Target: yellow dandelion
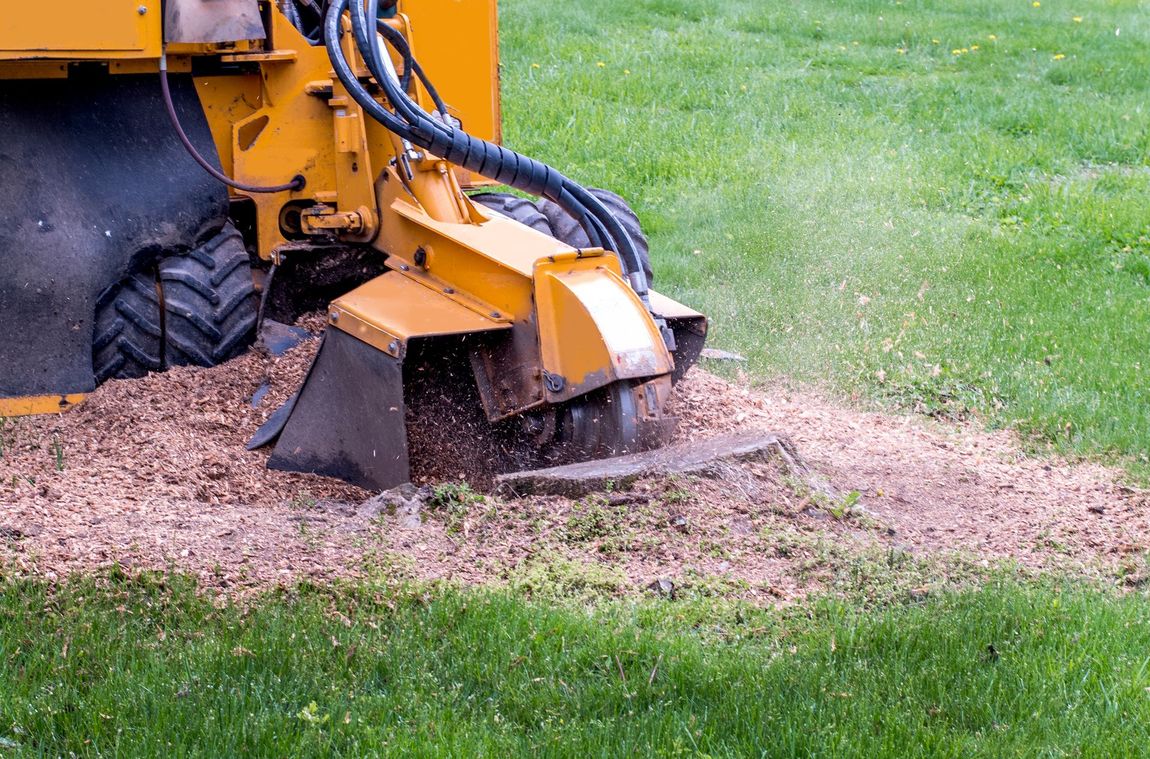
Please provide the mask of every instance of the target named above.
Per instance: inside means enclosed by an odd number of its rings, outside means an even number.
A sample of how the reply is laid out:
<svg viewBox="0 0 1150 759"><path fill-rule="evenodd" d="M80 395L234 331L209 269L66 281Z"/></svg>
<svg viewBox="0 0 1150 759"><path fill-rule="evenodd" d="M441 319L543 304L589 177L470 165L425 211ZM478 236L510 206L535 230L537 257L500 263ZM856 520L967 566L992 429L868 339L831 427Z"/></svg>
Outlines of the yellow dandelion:
<svg viewBox="0 0 1150 759"><path fill-rule="evenodd" d="M540 68L540 64L536 63L531 63L530 66L533 69L538 69Z"/></svg>
<svg viewBox="0 0 1150 759"><path fill-rule="evenodd" d="M1080 16L1074 16L1071 20L1075 23L1082 23L1084 17Z"/></svg>
<svg viewBox="0 0 1150 759"><path fill-rule="evenodd" d="M989 34L991 35L988 35L988 40L993 41L997 41L997 35L993 34Z"/></svg>
<svg viewBox="0 0 1150 759"><path fill-rule="evenodd" d="M902 55L906 54L907 50L904 48L896 48L898 54Z"/></svg>
<svg viewBox="0 0 1150 759"><path fill-rule="evenodd" d="M624 69L624 72L622 72L626 75L630 75L631 73L632 72L628 69Z"/></svg>
<svg viewBox="0 0 1150 759"><path fill-rule="evenodd" d="M605 67L606 63L602 61L598 61L596 65L601 68Z"/></svg>
<svg viewBox="0 0 1150 759"><path fill-rule="evenodd" d="M1065 54L1059 53L1058 53L1053 56L1053 60L1056 61L1062 60L1066 57Z"/></svg>
<svg viewBox="0 0 1150 759"><path fill-rule="evenodd" d="M961 55L963 51L961 49L955 48L957 49L952 49L952 55L956 56Z"/></svg>
<svg viewBox="0 0 1150 759"><path fill-rule="evenodd" d="M932 44L940 44L940 40L937 38L932 38L931 40Z"/></svg>
<svg viewBox="0 0 1150 759"><path fill-rule="evenodd" d="M1035 8L1040 8L1041 6L1041 2L1040 4L1039 0L1034 0L1034 2L1032 2L1032 7Z"/></svg>
<svg viewBox="0 0 1150 759"><path fill-rule="evenodd" d="M861 44L857 41L852 41L852 45L854 46L858 46Z"/></svg>
<svg viewBox="0 0 1150 759"><path fill-rule="evenodd" d="M980 49L979 45L975 44L970 46L970 50L972 51L976 51Z"/></svg>
<svg viewBox="0 0 1150 759"><path fill-rule="evenodd" d="M748 87L744 84L745 85L741 85L740 89L745 92L747 91Z"/></svg>

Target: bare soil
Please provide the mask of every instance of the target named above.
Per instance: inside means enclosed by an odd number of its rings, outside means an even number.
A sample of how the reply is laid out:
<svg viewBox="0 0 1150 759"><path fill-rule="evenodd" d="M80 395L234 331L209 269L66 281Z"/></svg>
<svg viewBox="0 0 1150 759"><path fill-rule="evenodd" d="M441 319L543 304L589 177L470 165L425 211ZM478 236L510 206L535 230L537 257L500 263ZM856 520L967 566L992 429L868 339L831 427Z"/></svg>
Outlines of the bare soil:
<svg viewBox="0 0 1150 759"><path fill-rule="evenodd" d="M677 389L673 404L681 419L679 437L689 441L743 428L787 434L816 475L813 482L767 464L751 464L710 477L664 478L573 501L555 497L500 499L457 488L426 504L420 519L364 507L371 493L325 478L266 470L267 451L246 451L243 446L257 428L298 386L319 341L312 340L277 359L258 349L214 370L183 368L137 380L109 382L77 408L57 416L3 420L0 430L0 561L12 570L55 577L110 566L191 571L206 585L238 594L278 584L385 573L412 578L514 583L555 562L609 582L622 594L665 578L678 588L727 591L772 603L859 577L858 567L934 566L927 583L961 570L1011 562L1028 571L1057 570L1113 578L1132 585L1145 582L1150 518L1147 494L1121 485L1121 471L1100 465L1027 457L1013 434L913 417L859 411L811 393L775 388L755 390L695 368ZM268 390L257 407L251 398L264 384Z"/></svg>

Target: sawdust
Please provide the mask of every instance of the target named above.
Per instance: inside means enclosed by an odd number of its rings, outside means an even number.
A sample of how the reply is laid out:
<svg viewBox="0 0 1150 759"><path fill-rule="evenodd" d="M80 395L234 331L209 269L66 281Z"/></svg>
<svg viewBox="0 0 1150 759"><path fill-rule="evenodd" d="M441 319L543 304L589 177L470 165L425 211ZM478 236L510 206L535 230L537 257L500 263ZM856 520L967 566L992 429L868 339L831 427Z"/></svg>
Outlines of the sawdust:
<svg viewBox="0 0 1150 759"><path fill-rule="evenodd" d="M297 388L319 343L314 339L278 358L256 350L213 370L182 368L139 380L109 382L74 410L58 416L6 420L0 431L0 559L13 570L56 576L112 565L193 572L208 586L242 592L306 578L321 580L379 572L476 583L510 581L528 566L560 558L617 573L623 590L643 588L657 578L721 577L737 584L741 594L772 601L801 594L827 581L811 565L832 544L848 551L895 550L921 556L960 554L985 562L1010 560L1035 569L1071 569L1142 581L1150 527L1146 496L1120 485L1120 471L1098 465L1028 458L1010 433L853 410L813 394L749 389L695 369L677 389L673 404L681 419L679 438L689 441L747 427L788 434L806 460L844 500L833 503L770 469L734 471L717 477L639 483L633 490L573 501L549 497L512 500L477 498L455 510L433 511L414 527L359 506L371 494L333 480L266 470L267 451L245 451L244 444L271 412ZM251 400L266 386L258 406Z"/></svg>
<svg viewBox="0 0 1150 759"><path fill-rule="evenodd" d="M1122 484L1122 471L1095 463L1073 463L1057 458L1035 458L1025 454L1014 432L985 430L973 423L942 423L919 416L883 414L850 409L812 393L795 393L780 387L754 391L696 371L673 400L687 438L746 428L764 428L786 432L811 466L844 491L858 491L860 506L895 530L900 543L930 551L962 550L987 559L1011 559L1029 566L1056 566L1083 569L1101 564L1117 565L1150 549L1150 501L1146 493Z"/></svg>

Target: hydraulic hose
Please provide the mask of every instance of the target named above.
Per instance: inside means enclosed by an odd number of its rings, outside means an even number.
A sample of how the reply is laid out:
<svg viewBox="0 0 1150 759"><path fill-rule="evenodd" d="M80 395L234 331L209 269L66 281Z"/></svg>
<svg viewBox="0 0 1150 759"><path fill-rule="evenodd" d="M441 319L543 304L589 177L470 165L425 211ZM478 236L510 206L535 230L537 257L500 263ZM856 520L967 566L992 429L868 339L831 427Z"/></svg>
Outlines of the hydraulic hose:
<svg viewBox="0 0 1150 759"><path fill-rule="evenodd" d="M160 60L160 84L167 112L171 123L180 141L190 156L211 176L222 183L238 190L251 193L276 193L291 190L301 190L305 185L307 180L301 175L297 175L289 182L281 185L267 186L251 185L234 180L221 172L200 154L182 127L172 98L168 74L166 52L162 52Z"/></svg>
<svg viewBox="0 0 1150 759"><path fill-rule="evenodd" d="M385 56L389 55L380 40L378 32L392 45L425 85L426 79L410 54L410 49L395 42L394 36L380 30L377 17L378 0L333 0L328 7L323 30L323 39L338 79L364 111L398 136L438 157L493 180L531 194L543 196L557 203L575 218L585 230L592 245L606 248L617 253L633 289L649 307L648 286L637 249L627 232L601 201L580 185L548 165L506 148L468 134L454 125L438 101L442 120L429 114L405 92ZM342 15L350 10L352 32L358 51L393 110L384 107L355 75L340 45Z"/></svg>
<svg viewBox="0 0 1150 759"><path fill-rule="evenodd" d="M447 107L436 89L412 54L410 47L405 37L399 32L381 20L377 26L378 30L399 53L404 61L404 74L400 81L400 87L405 93L409 91L409 84L412 73L416 76L424 86L439 112L446 117L447 113Z"/></svg>

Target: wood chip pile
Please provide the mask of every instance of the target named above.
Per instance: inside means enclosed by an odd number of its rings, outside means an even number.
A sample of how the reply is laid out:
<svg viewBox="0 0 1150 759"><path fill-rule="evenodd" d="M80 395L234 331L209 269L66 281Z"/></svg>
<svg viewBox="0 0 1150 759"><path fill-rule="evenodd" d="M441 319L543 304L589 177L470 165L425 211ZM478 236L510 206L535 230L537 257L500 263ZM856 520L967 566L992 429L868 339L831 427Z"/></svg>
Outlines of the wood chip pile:
<svg viewBox="0 0 1150 759"><path fill-rule="evenodd" d="M633 492L572 501L554 497L480 500L465 513L427 513L414 529L362 504L372 495L335 480L266 470L267 451L245 451L245 442L298 386L319 343L315 338L277 359L258 349L214 370L181 368L137 380L109 382L77 408L57 416L0 420L0 567L55 577L118 563L129 567L191 570L206 584L236 593L306 578L320 580L378 571L473 582L510 582L546 558L601 568L621 578L621 587L641 590L657 579L712 576L737 579L746 594L769 601L799 594L823 582L808 570L813 557L794 547L826 540L853 550L876 546L927 556L959 551L980 561L1015 560L1026 566L1110 572L1138 583L1150 578L1143 557L1150 546L1150 498L1121 484L1121 472L1101 466L1026 457L1011 434L852 409L822 397L775 387L756 391L696 369L676 390L673 409L681 418L679 438L688 441L744 428L780 432L793 439L802 455L840 493L858 492L853 506L864 520L827 516L842 504L821 503L769 470L735 473L726 479L639 483ZM263 399L253 407L252 398L266 384Z"/></svg>

